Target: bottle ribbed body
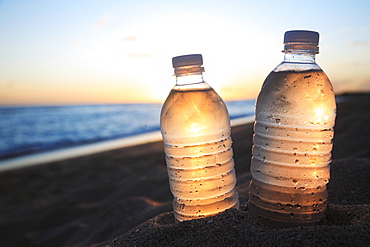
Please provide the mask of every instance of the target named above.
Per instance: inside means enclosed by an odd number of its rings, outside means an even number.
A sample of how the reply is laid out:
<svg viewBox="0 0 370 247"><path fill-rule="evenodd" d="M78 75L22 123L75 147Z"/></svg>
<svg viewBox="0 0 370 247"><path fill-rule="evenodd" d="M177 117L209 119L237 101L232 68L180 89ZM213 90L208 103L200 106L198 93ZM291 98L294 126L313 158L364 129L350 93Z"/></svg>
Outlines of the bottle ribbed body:
<svg viewBox="0 0 370 247"><path fill-rule="evenodd" d="M334 121L336 113L335 98L331 83L324 72L316 65L318 69L294 71L292 70L274 71L266 78L256 103L256 108L251 167L252 178L249 195L249 207L252 213L258 216L264 224L274 227L286 227L298 225L309 225L318 222L322 217L327 205L327 193L326 186L330 177L330 167Z"/></svg>
<svg viewBox="0 0 370 247"><path fill-rule="evenodd" d="M179 221L201 218L213 215L232 207L239 208L238 195L235 189L236 179L230 133L230 121L226 107L223 101L211 87L207 86L189 88L189 87L175 87L170 93L163 106L161 114L161 126L171 191L174 196L173 204L175 217Z"/></svg>

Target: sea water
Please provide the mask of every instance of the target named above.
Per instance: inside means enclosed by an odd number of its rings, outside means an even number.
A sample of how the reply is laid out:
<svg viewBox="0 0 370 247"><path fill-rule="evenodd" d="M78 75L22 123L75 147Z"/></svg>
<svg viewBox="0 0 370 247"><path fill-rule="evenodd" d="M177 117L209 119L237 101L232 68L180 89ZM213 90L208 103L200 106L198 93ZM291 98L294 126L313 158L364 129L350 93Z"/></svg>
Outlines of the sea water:
<svg viewBox="0 0 370 247"><path fill-rule="evenodd" d="M52 106L22 106L0 107L0 160L5 160L10 158L22 156L33 153L39 153L47 151L71 147L134 136L141 134L155 131L159 131L159 124L160 112L162 104L118 104L114 105L74 105ZM226 102L230 115L232 119L254 115L254 100L234 101Z"/></svg>

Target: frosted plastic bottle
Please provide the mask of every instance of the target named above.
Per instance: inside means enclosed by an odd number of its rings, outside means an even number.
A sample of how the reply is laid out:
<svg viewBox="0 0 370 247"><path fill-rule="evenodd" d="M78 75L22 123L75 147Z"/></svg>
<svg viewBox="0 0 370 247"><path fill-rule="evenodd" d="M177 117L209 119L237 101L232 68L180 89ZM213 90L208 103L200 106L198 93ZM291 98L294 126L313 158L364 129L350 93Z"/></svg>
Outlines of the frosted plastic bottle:
<svg viewBox="0 0 370 247"><path fill-rule="evenodd" d="M195 54L176 57L172 60L176 78L176 85L171 91L162 108L161 115L161 131L163 139L168 173L171 191L174 196L173 205L175 218L180 221L196 219L214 215L227 209L239 207L238 195L235 189L236 181L232 148L232 141L230 135L230 123L228 111L223 101L219 96L203 79L202 55Z"/></svg>
<svg viewBox="0 0 370 247"><path fill-rule="evenodd" d="M335 97L332 86L328 78L321 68L315 62L315 56L318 52L319 33L310 31L287 31L284 38L284 61L275 68L268 76L264 82L256 103L255 121L251 165L252 180L250 185L249 200L249 210L256 215L263 223L272 227L289 227L299 225L310 225L319 222L327 206L327 193L326 186L330 177L330 168L333 132L336 110Z"/></svg>

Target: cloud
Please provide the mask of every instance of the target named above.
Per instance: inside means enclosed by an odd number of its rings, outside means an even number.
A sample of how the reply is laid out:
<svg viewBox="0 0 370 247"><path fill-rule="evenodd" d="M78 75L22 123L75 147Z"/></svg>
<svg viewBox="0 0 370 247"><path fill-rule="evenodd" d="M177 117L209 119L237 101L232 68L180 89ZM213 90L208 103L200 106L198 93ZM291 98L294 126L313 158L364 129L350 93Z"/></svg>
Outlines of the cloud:
<svg viewBox="0 0 370 247"><path fill-rule="evenodd" d="M106 26L110 23L111 17L110 15L104 15L102 16L95 22L94 27L98 29L104 28Z"/></svg>
<svg viewBox="0 0 370 247"><path fill-rule="evenodd" d="M359 86L361 88L365 91L370 92L370 78L366 78L368 79L364 79L363 81L360 81Z"/></svg>
<svg viewBox="0 0 370 247"><path fill-rule="evenodd" d="M129 53L127 54L129 57L140 58L147 58L151 56L151 54L145 53Z"/></svg>
<svg viewBox="0 0 370 247"><path fill-rule="evenodd" d="M137 37L135 36L127 36L120 39L121 42L125 42L136 41L137 39Z"/></svg>
<svg viewBox="0 0 370 247"><path fill-rule="evenodd" d="M336 94L341 94L351 92L370 92L370 78L364 78L356 79L350 78L352 79L336 79L332 80L334 88Z"/></svg>
<svg viewBox="0 0 370 247"><path fill-rule="evenodd" d="M80 38L73 40L72 45L73 48L79 48L85 44L84 40L83 40Z"/></svg>
<svg viewBox="0 0 370 247"><path fill-rule="evenodd" d="M15 83L11 81L9 81L5 84L5 88L8 89L10 89L14 87Z"/></svg>
<svg viewBox="0 0 370 247"><path fill-rule="evenodd" d="M366 47L370 46L370 42L368 41L352 41L351 44L352 46L359 47Z"/></svg>

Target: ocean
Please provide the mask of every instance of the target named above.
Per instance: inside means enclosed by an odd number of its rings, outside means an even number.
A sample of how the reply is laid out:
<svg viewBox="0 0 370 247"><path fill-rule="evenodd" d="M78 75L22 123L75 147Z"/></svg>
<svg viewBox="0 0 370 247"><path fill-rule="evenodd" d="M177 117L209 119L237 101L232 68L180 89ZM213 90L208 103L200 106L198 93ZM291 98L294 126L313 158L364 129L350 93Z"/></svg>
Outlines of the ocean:
<svg viewBox="0 0 370 247"><path fill-rule="evenodd" d="M66 148L74 147L111 140L134 136L159 130L160 111L163 104L117 104L115 105L86 105L15 107L0 107L0 161L27 155ZM229 101L225 102L231 119L235 119L254 115L255 100L244 100L242 101Z"/></svg>

